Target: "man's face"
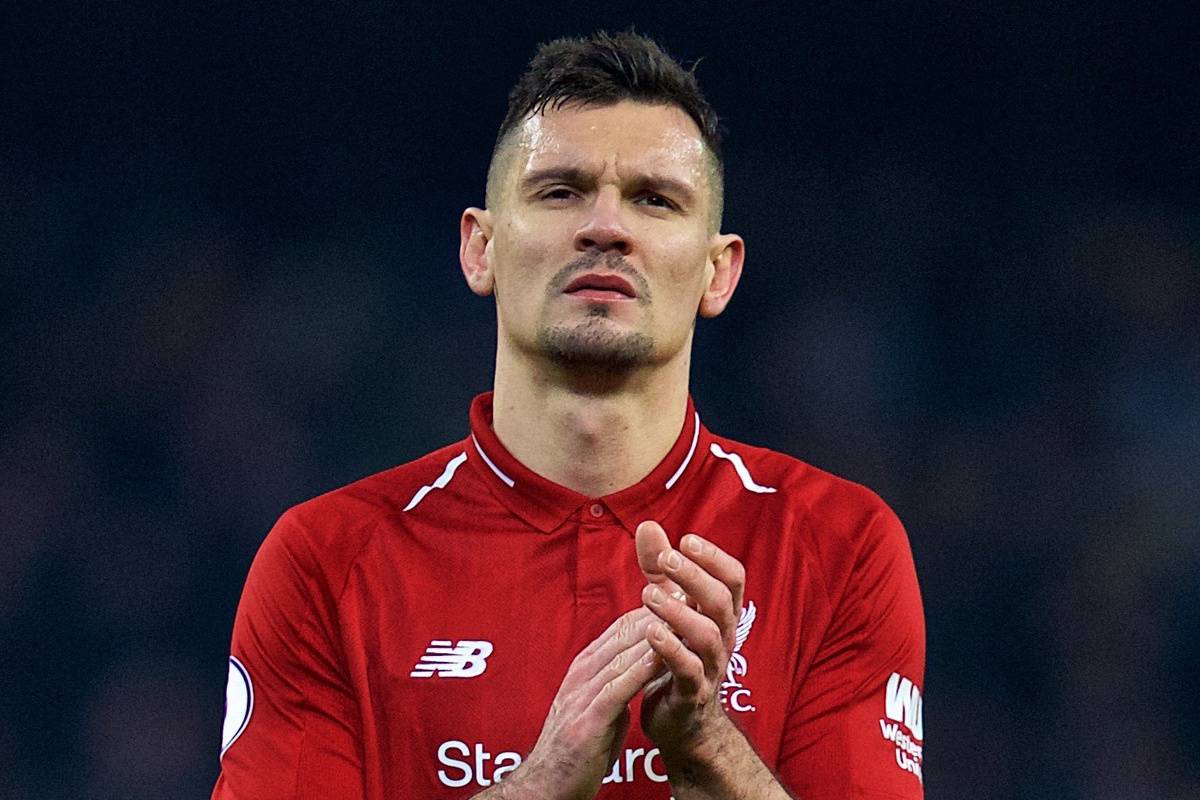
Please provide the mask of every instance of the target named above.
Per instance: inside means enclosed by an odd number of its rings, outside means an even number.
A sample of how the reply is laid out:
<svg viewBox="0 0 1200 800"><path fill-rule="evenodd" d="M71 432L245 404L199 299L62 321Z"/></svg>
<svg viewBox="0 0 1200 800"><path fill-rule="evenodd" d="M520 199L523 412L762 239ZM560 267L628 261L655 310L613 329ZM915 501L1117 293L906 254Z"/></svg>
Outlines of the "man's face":
<svg viewBox="0 0 1200 800"><path fill-rule="evenodd" d="M496 295L500 334L517 350L561 363L620 368L666 362L690 344L694 320L711 283L727 239L712 232L713 187L710 159L696 124L678 107L624 101L611 106L568 106L533 115L509 140L497 178L493 207L478 214L487 238L482 261L488 274L481 285L468 273L474 291ZM464 216L464 253L470 233L465 225L471 212ZM740 269L740 243L737 239L737 262Z"/></svg>

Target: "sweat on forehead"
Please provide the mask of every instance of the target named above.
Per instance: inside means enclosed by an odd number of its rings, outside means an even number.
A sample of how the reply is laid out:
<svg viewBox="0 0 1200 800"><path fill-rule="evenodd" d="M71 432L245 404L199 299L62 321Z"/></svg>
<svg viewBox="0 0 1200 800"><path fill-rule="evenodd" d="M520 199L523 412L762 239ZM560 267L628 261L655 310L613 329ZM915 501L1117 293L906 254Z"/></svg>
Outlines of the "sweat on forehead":
<svg viewBox="0 0 1200 800"><path fill-rule="evenodd" d="M652 176L687 187L704 198L714 231L720 226L722 187L721 164L688 114L673 104L647 103L626 100L615 103L593 104L572 103L531 113L521 124L513 127L497 144L488 173L487 206L495 210L503 205L506 193L519 187L529 175L549 170L567 171L596 180L634 180Z"/></svg>

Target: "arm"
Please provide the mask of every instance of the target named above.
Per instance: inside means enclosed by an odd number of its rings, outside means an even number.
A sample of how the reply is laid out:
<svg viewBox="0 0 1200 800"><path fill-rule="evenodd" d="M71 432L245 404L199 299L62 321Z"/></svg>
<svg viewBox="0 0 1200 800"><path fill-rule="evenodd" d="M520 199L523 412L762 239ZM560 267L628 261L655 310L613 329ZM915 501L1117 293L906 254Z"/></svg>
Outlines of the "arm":
<svg viewBox="0 0 1200 800"><path fill-rule="evenodd" d="M737 611L741 606L745 577L742 564L699 536L689 533L681 542L684 553L672 549L662 528L655 522L645 522L637 530L638 561L649 581L642 598L659 620L648 629L648 641L669 672L647 688L642 714L642 727L660 749L677 800L790 800L790 796L727 715L719 701L719 688L735 642Z"/></svg>
<svg viewBox="0 0 1200 800"><path fill-rule="evenodd" d="M832 616L802 685L795 690L783 736L777 770L787 785L807 800L876 797L892 800L920 800L923 796L923 754L924 742L922 692L925 657L925 630L921 598L908 541L902 525L890 509L882 504L858 536L854 550L837 570L845 578L831 589Z"/></svg>
<svg viewBox="0 0 1200 800"><path fill-rule="evenodd" d="M829 627L813 665L796 694L786 726L776 779L713 699L731 649L735 608L740 608L745 574L739 562L692 533L680 542L686 554L672 551L661 527L651 521L638 528L639 562L649 582L643 597L663 624L651 628L650 643L671 670L669 680L648 689L642 726L660 746L677 798L788 798L784 784L806 800L858 798L923 798L923 712L920 688L924 666L924 623L919 591L906 536L894 514L884 505L864 530ZM663 585L682 587L692 602L684 602L665 592L656 597L653 589Z"/></svg>
<svg viewBox="0 0 1200 800"><path fill-rule="evenodd" d="M333 608L302 529L286 514L266 538L250 569L235 620L231 651L238 664L231 666L227 718L220 762L221 772L212 795L213 800L252 800L258 798L362 798L365 794L362 779L358 707L347 683L330 627Z"/></svg>

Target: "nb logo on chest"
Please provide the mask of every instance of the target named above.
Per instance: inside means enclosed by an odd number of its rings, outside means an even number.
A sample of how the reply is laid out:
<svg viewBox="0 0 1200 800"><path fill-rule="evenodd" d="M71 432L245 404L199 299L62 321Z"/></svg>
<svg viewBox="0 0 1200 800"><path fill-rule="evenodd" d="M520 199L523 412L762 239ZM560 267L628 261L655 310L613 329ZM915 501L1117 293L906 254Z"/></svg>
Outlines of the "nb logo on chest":
<svg viewBox="0 0 1200 800"><path fill-rule="evenodd" d="M435 676L449 678L470 678L483 674L487 665L487 658L493 653L493 646L491 642L480 640L459 640L456 645L449 640L433 640L410 673L411 678L429 678Z"/></svg>

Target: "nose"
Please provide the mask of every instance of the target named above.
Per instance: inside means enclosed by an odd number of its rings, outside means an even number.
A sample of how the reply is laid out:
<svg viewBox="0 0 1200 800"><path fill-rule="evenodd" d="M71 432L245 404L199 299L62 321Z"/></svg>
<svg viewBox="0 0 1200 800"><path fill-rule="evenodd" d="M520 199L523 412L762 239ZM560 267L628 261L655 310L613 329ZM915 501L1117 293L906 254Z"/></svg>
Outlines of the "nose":
<svg viewBox="0 0 1200 800"><path fill-rule="evenodd" d="M587 217L575 234L574 245L576 250L581 251L597 250L601 252L613 250L626 257L632 250L632 235L622 220L620 192L614 187L604 187L599 191Z"/></svg>

